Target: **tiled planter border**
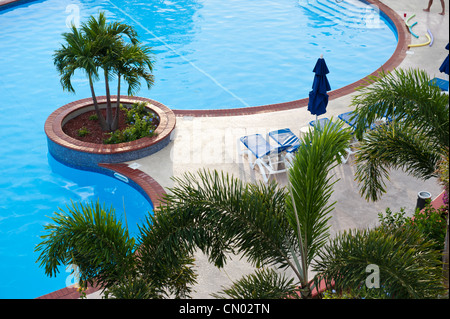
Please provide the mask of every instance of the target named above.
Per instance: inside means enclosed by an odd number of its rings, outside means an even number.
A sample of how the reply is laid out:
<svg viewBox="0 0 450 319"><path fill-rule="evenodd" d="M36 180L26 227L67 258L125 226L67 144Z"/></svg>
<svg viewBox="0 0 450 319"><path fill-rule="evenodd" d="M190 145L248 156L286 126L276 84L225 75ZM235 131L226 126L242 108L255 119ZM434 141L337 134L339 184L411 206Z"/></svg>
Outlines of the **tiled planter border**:
<svg viewBox="0 0 450 319"><path fill-rule="evenodd" d="M92 107L92 98L79 100L68 104L58 109L49 116L44 127L48 140L50 154L64 164L75 168L99 172L111 176L116 172L123 175L129 179L130 186L142 193L151 203L155 209L159 206L165 191L152 177L138 169L134 169L122 162L150 155L165 147L170 142L171 136L176 124L176 118L173 112L161 103L147 98L121 96L121 103L128 104L137 101L144 101L152 104L151 109L157 113L160 119L160 123L156 131L157 137L144 138L131 142L112 145L102 145L82 142L66 135L62 130L63 123L71 115L85 108ZM39 297L36 299L75 299L81 296L75 287L67 287ZM98 287L89 287L85 293L90 294L98 290ZM106 97L97 97L99 105L106 103ZM116 96L111 96L112 101L116 101Z"/></svg>
<svg viewBox="0 0 450 319"><path fill-rule="evenodd" d="M89 143L80 141L65 134L62 129L65 122L72 115L86 108L93 108L92 99L88 98L72 102L61 107L54 111L46 120L44 129L47 136L49 152L56 159L64 164L81 168L96 168L99 163L119 163L133 160L153 154L169 144L176 122L176 118L173 112L168 108L159 102L146 98L121 96L121 102L124 104L130 104L136 101L145 101L152 105L149 107L160 117L160 123L156 130L157 136L149 138L145 137L131 142L108 145ZM97 98L99 105L106 103L106 97L102 96ZM112 96L111 100L115 101L116 97Z"/></svg>

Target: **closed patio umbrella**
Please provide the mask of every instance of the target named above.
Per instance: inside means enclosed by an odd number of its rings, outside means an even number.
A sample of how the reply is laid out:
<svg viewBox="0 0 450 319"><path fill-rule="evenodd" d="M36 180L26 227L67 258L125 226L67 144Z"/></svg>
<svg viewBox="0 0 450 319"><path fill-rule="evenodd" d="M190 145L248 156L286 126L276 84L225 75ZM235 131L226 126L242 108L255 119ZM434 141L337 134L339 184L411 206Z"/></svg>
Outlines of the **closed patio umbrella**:
<svg viewBox="0 0 450 319"><path fill-rule="evenodd" d="M327 91L331 90L331 88L326 75L329 71L322 54L317 61L313 71L315 74L312 89L309 93L308 110L311 114L316 115L316 120L319 115L326 113L326 109L328 102L328 96Z"/></svg>
<svg viewBox="0 0 450 319"><path fill-rule="evenodd" d="M444 72L445 74L449 75L449 56L447 53L447 56L442 64L439 69L440 72ZM449 50L449 44L447 44L446 49Z"/></svg>

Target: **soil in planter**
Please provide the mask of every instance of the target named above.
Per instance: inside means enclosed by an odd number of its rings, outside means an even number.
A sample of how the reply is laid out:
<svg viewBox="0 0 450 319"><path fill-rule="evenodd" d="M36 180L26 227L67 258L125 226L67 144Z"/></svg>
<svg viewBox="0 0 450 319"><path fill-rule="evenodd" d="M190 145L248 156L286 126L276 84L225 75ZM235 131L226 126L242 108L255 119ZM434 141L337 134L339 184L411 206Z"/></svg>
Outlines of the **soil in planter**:
<svg viewBox="0 0 450 319"><path fill-rule="evenodd" d="M64 133L73 138L85 142L102 144L105 139L109 137L109 132L103 132L101 128L98 120L93 120L89 119L91 115L96 115L95 109L93 110L82 114L68 121L63 127ZM126 112L120 109L119 118L119 130L125 129L128 125L125 120L126 116ZM78 132L83 127L87 129L89 133L83 137L79 136ZM102 110L104 116L106 117L106 110ZM113 108L113 114L115 114L115 108Z"/></svg>

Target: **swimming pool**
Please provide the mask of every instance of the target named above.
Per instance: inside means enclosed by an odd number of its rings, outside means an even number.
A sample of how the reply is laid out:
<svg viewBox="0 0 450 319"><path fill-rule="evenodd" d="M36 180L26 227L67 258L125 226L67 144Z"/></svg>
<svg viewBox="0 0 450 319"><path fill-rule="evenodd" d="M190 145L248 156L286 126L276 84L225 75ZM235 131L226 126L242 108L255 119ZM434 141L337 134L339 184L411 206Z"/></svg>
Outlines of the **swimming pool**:
<svg viewBox="0 0 450 319"><path fill-rule="evenodd" d="M153 47L157 58L155 68L156 85L149 91L142 89L138 95L159 101L174 109L218 109L278 103L306 97L311 87L313 76L312 69L319 54L324 54L330 70L329 80L333 89L349 84L373 72L391 56L396 46L396 36L384 19L377 25L377 10L359 1L296 1L292 0L228 1L211 0L129 1L90 0L76 1L38 0L0 9L0 119L0 147L2 154L0 158L0 298L33 298L64 287L67 274L63 272L55 279L48 279L35 263L37 256L33 251L48 216L71 200L99 199L107 202L111 201L120 214L124 199L137 196L133 201L145 206L130 210L140 211L139 219L150 207L140 193L121 182L100 174L75 170L61 165L48 155L46 139L43 128L45 120L55 109L72 101L90 96L88 83L81 73L73 81L77 94L73 95L62 91L51 57L61 40L61 33L67 31L66 20L79 14L81 21L100 10L106 12L109 19L122 20L134 26L145 43ZM99 82L97 92L102 92L103 86Z"/></svg>
<svg viewBox="0 0 450 319"><path fill-rule="evenodd" d="M10 164L8 167L13 170L17 169L26 171L35 174L18 174L11 177L12 172L7 172L6 178L0 182L1 191L0 210L0 298L34 298L65 287L69 276L64 267L60 267L60 274L53 278L47 278L42 268L35 263L38 256L34 251L34 246L40 242L39 236L44 234L43 225L50 222L49 216L60 207L64 209L66 204L70 205L70 200L85 202L99 200L107 206L113 206L116 210L116 214L124 221L125 216L131 235L135 237L138 233L137 225L142 223L147 212L152 213L153 209L150 203L138 190L119 180L103 174L77 170L66 166L53 159L50 155L43 157L30 155L22 161L20 167L14 168Z"/></svg>

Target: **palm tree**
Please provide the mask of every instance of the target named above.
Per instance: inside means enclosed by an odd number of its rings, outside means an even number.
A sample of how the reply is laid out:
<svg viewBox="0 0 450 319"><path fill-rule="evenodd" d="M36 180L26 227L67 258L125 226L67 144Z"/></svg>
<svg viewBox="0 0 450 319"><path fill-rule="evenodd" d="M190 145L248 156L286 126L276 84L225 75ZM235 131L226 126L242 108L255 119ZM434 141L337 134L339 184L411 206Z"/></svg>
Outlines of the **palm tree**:
<svg viewBox="0 0 450 319"><path fill-rule="evenodd" d="M317 273L317 280L325 282L330 287L333 283L335 291L351 293L353 298L400 299L413 299L438 298L445 295L446 291L442 281L441 263L439 261L439 252L433 248L433 242L425 239L420 231L410 226L403 225L399 227L380 226L373 229L361 229L346 231L335 237L319 254L316 263L313 268Z"/></svg>
<svg viewBox="0 0 450 319"><path fill-rule="evenodd" d="M154 82L154 77L152 73L153 69L153 62L150 57L152 53L149 47L144 46L137 44L124 44L120 49L116 63L113 68L118 80L117 92L116 111L111 127L112 131L118 129L118 124L120 100L121 81L122 77L128 85L127 95L134 95L140 88L141 84L140 79L143 79L147 85L147 88L150 89Z"/></svg>
<svg viewBox="0 0 450 319"><path fill-rule="evenodd" d="M392 73L381 72L380 76L372 78L371 85L360 90L360 94L354 97L353 102L358 119L356 134L361 140L360 151L356 156L356 179L360 185L360 192L368 200L377 201L385 191L385 180L389 178L389 169L401 169L415 177L423 179L439 177L443 184L444 188L448 193L448 175L445 179L444 174L448 174L449 142L449 104L448 95L443 94L438 87L429 84L430 78L425 71L414 69L405 70L399 68ZM382 116L389 116L393 119L390 124L365 133L363 139L363 133L366 127ZM448 263L448 236L445 238L445 254ZM448 268L444 265L445 280L448 286Z"/></svg>
<svg viewBox="0 0 450 319"><path fill-rule="evenodd" d="M356 164L357 168L356 177L360 184L361 194L367 199L377 201L385 190L385 184L384 180L388 178L388 169L402 169L406 172L418 178L427 179L437 176L437 170L441 161L448 156L449 146L449 119L448 96L441 93L440 88L428 84L430 79L424 71L412 69L408 70L398 69L391 73L381 73L378 77L372 78L372 85L360 90L360 94L354 97L353 103L356 107L357 124L356 135L361 141L360 150L356 157ZM390 125L382 126L375 130L364 133L366 127L385 115L393 119Z"/></svg>
<svg viewBox="0 0 450 319"><path fill-rule="evenodd" d="M112 131L118 128L118 111L116 107L116 116L113 118L110 89L110 82L114 76L118 76L118 96L120 96L120 78L124 77L129 85L128 95L134 94L140 86L139 80L143 77L149 89L153 84L151 52L149 48L139 44L135 30L129 25L118 22L107 23L104 13L100 13L97 19L92 16L78 29L73 25L71 32L62 34L68 44L63 44L61 49L56 50L54 56L54 62L60 75L63 88L71 92L75 92L71 83L71 78L77 68L85 71L88 76L95 108L103 131ZM93 82L99 79L99 69L102 69L105 82L105 89L107 101L106 112L106 120L99 111L93 87ZM131 43L126 43L124 37L128 38Z"/></svg>
<svg viewBox="0 0 450 319"><path fill-rule="evenodd" d="M35 250L42 252L38 259L48 275L54 275L58 265L72 263L79 265L82 280L90 282L95 280L105 287L114 289L130 282L137 282L134 286L141 287L142 280L151 278L151 282L146 282L156 291L165 287L173 294L180 295L189 293L188 283L192 283L195 277L190 266L193 254L198 248L208 256L210 262L219 267L224 267L229 253L240 253L257 267L276 265L282 269L291 268L301 286L300 295L306 299L311 296L308 268L312 260L323 246L328 236L327 221L335 203L327 203L332 193L332 178L328 172L338 163L349 143L350 133L339 125L328 124L319 131L315 129L304 137L304 146L299 148L289 174L291 183L290 192L274 183L245 184L240 180L216 171L201 171L196 175L188 173L181 178L173 178L177 183L154 215L149 215L140 229L137 247L120 227L108 228L111 222L98 207L92 208L70 209L68 218L63 211L52 218L55 223L45 226L48 233ZM291 292L292 283L268 273L259 273L249 277L248 281L271 279L269 286L282 282L287 284L277 293ZM129 266L133 270L130 276L126 271ZM113 251L122 247L119 254ZM132 257L137 251L139 258ZM256 286L265 285L255 281ZM118 248L114 243L118 239Z"/></svg>
<svg viewBox="0 0 450 319"><path fill-rule="evenodd" d="M44 240L36 246L35 251L40 253L38 261L49 277L56 276L60 265L74 264L78 266L80 283L84 288L88 284L96 284L103 288L106 296L111 295L116 298L161 298L165 296L186 297L191 291L189 287L195 282L195 276L191 268L193 259L187 256L181 247L176 251L177 261L171 264L165 263L161 255L147 256L148 265L143 265L140 259L140 243L134 238L130 237L128 230L116 216L114 209L101 206L98 201L94 203L79 204L75 203L55 213L52 218L52 222L45 226L47 233L40 237ZM155 241L148 244L147 249L157 250L165 242Z"/></svg>
<svg viewBox="0 0 450 319"><path fill-rule="evenodd" d="M75 26L72 26L71 32L65 33L62 35L66 43L59 49L55 51L54 58L54 63L61 77L60 81L64 91L65 90L75 93L74 89L71 82L71 78L77 70L81 70L87 75L94 105L101 126L104 131L107 127L107 124L99 108L94 88L94 81L98 81L99 77L98 71L99 67L95 60L97 53L97 47L87 39L85 35L78 30Z"/></svg>
<svg viewBox="0 0 450 319"><path fill-rule="evenodd" d="M228 253L232 252L241 254L251 263L257 267L278 265L281 269L290 268L301 286L300 292L303 298L311 297L311 289L308 277L308 268L312 259L324 244L328 234L327 220L334 204L327 203L333 191L331 177L328 173L339 161L349 143L350 133L339 125L328 124L321 131L315 130L304 136L304 147L299 148L289 174L291 195L283 188L279 189L275 183L263 184L246 184L237 179L216 171L201 171L196 175L188 173L181 178L174 178L177 185L165 199L164 203L147 228L143 237L142 261L156 252L145 249L147 243L158 239L153 237L165 231L168 236L164 256L170 256L179 246L183 246L192 253L198 248L208 255L209 261L221 268L226 262ZM248 280L259 278L254 276Z"/></svg>

